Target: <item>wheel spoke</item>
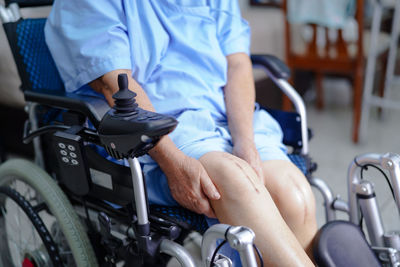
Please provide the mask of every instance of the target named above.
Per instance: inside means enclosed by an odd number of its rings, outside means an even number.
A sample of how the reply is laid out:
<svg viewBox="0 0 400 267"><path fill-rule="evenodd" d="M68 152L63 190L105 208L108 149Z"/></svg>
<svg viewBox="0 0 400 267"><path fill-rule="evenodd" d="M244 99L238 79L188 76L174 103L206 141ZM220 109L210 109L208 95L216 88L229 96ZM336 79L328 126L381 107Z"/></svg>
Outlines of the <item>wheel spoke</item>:
<svg viewBox="0 0 400 267"><path fill-rule="evenodd" d="M19 230L20 228L20 230L17 231L18 233L20 245L22 242L21 230L22 229L24 228L21 228L20 218L20 209L18 209L17 214L18 215L17 218L17 224Z"/></svg>
<svg viewBox="0 0 400 267"><path fill-rule="evenodd" d="M2 236L4 239L8 247L9 255L5 257L10 259L14 266L20 266L25 253L39 250L42 244L42 241L34 225L28 216L15 199L8 198L5 199L0 208L0 213L2 217L4 228ZM24 188L14 181L12 184L20 189Z"/></svg>
<svg viewBox="0 0 400 267"><path fill-rule="evenodd" d="M72 251L60 251L60 255L72 255Z"/></svg>
<svg viewBox="0 0 400 267"><path fill-rule="evenodd" d="M33 207L34 211L37 213L39 213L47 208L47 205L43 202L42 202L34 206Z"/></svg>

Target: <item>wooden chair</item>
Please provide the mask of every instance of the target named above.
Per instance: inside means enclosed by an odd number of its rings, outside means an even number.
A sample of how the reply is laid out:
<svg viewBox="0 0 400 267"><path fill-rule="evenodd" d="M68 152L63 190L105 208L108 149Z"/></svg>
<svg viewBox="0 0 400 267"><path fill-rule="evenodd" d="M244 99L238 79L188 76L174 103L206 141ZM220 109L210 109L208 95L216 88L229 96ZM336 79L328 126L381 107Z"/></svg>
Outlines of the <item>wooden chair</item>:
<svg viewBox="0 0 400 267"><path fill-rule="evenodd" d="M285 35L286 63L293 72L296 70L307 70L315 73L315 81L317 97L317 108L322 109L324 105L322 79L323 81L323 75L329 73L349 76L352 80L353 88L353 123L352 138L354 142L358 142L358 134L361 115L361 107L364 69L365 55L366 53L364 45L365 36L364 25L364 0L357 0L357 10L355 16L358 26L358 37L355 43L350 44L346 42L343 36L343 32L341 29L337 30L337 37L335 42L331 41L328 35L328 28L314 24L310 24L313 30L312 38L310 42L306 45L304 53L300 54L293 51L292 26L287 19L287 1L283 0L283 8L285 16ZM318 47L317 40L317 27L321 27L325 29L325 45L322 50ZM286 110L291 109L291 104L289 100L284 97L283 102L283 108ZM351 46L356 49L351 50Z"/></svg>

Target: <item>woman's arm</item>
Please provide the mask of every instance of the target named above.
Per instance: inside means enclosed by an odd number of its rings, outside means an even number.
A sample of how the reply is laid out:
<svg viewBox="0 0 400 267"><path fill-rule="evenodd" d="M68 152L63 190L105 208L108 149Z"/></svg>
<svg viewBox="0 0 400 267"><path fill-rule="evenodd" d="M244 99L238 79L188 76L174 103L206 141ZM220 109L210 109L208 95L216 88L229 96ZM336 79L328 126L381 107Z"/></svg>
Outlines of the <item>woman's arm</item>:
<svg viewBox="0 0 400 267"><path fill-rule="evenodd" d="M248 55L244 53L235 53L227 56L228 66L228 80L224 90L228 121L229 128L231 133L233 145L234 145L233 154L247 161L255 170L260 177L262 174L260 158L254 142L253 118L255 99L255 91L251 61Z"/></svg>
<svg viewBox="0 0 400 267"><path fill-rule="evenodd" d="M209 203L208 199L212 199L216 200L220 198L219 193L199 161L193 158L186 156L183 152L179 150L168 136L164 136L159 142L149 153L152 158L157 162L167 177L171 192L176 201L181 205L189 209L198 213L204 214L210 217L215 217L214 213ZM152 111L156 111L155 110L148 97L141 87L132 77L131 70L116 70L109 72L97 79L91 82L90 86L96 91L103 94L111 107L115 104L111 96L118 91L118 87L117 80L118 74L125 73L128 75L129 83L129 89L133 91L137 94L136 101L141 108Z"/></svg>

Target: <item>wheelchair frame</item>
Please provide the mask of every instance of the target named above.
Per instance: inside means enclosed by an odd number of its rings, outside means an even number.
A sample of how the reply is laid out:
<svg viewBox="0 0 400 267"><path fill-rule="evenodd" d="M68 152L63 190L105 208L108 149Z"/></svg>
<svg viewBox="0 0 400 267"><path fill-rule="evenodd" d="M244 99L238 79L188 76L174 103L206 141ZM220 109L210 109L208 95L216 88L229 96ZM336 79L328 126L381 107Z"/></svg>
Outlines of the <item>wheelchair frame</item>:
<svg viewBox="0 0 400 267"><path fill-rule="evenodd" d="M393 153L388 153L383 155L369 154L359 156L350 165L348 173L348 202L333 197L333 193L326 183L321 179L309 176L307 177L311 185L317 188L324 198L325 214L327 222L336 220L336 211L342 211L349 214L351 222L358 224L360 209L364 215L371 244L383 262L387 262L394 266L400 265L400 236L396 233L385 233L382 224L372 183L360 179L356 172L366 164L373 164L389 171L392 184L394 188L396 204L400 213L400 156ZM232 247L239 251L243 266L257 266L253 248L254 233L250 229L242 227L234 227L219 224L208 229L204 235L202 245L202 261L204 266L210 266L212 252L216 250L216 239L226 239ZM278 87L291 99L300 118L301 124L301 144L298 144L301 149L300 154L307 156L309 151L308 140L308 134L305 105L300 96L287 81L290 74L286 66L274 57L269 56L265 57L253 56L252 60L256 67L262 67ZM134 203L137 213L137 221L139 225L149 225L149 219L148 208L144 183L140 166L136 158L129 158L129 162L135 199ZM184 247L177 243L168 239L164 239L158 244L160 251L178 259L182 266L195 266L191 256ZM42 98L34 92L25 91L25 95L27 102L26 110L29 116L30 134L38 131L40 127L36 116L38 107L42 104L51 105L48 100ZM6 8L0 5L0 17L3 23L18 21L21 17L17 3L12 3ZM33 138L35 157L36 164L45 169L41 142L40 138ZM123 231L111 229L112 234L125 233L132 238L136 238L132 228L128 225L118 225ZM92 111L92 105L82 105L87 109L84 113L101 118L105 112L104 108L98 113ZM230 260L221 256L215 263L215 266L229 266ZM76 212L86 218L84 210L77 207ZM59 108L66 108L67 104L63 103L54 105ZM100 214L94 209L89 209L89 213ZM98 101L94 99L89 99L91 103Z"/></svg>

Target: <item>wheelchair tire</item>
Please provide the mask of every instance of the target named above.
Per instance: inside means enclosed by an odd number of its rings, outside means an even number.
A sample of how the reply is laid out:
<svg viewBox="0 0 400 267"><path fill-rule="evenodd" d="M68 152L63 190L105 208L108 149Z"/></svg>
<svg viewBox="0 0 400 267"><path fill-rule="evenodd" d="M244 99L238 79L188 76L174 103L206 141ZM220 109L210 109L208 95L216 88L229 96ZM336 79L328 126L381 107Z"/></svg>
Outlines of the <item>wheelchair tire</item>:
<svg viewBox="0 0 400 267"><path fill-rule="evenodd" d="M74 209L64 193L57 184L55 180L49 176L46 172L36 165L29 161L21 159L11 159L0 165L0 186L8 186L14 181L20 181L31 187L45 204L52 215L55 219L71 251L76 266L81 267L86 266L90 267L94 266L98 266L94 252L84 227L78 217Z"/></svg>
<svg viewBox="0 0 400 267"><path fill-rule="evenodd" d="M34 228L28 229L21 229L20 233L13 233L12 241L15 247L19 247L16 241L13 237L19 235L20 241L24 242L21 237L21 232L26 233L30 232L31 236L27 241L25 245L24 254L20 260L22 262L30 263L36 266L45 265L45 263L51 263L53 267L63 266L61 258L58 252L57 246L54 241L49 231L38 214L27 200L15 190L9 187L4 186L0 186L1 210L0 221L0 225L6 236L0 244L0 255L1 263L6 266L12 266L14 261L9 246L10 243L8 239L10 238L6 228L14 228L10 226L7 227L6 218L6 214L11 213L17 218L16 222L20 227L21 218L26 217ZM32 247L30 240L33 239L36 241L38 235L43 245ZM6 199L10 199L14 203L14 206L9 203ZM22 217L19 211L22 211L24 215Z"/></svg>

